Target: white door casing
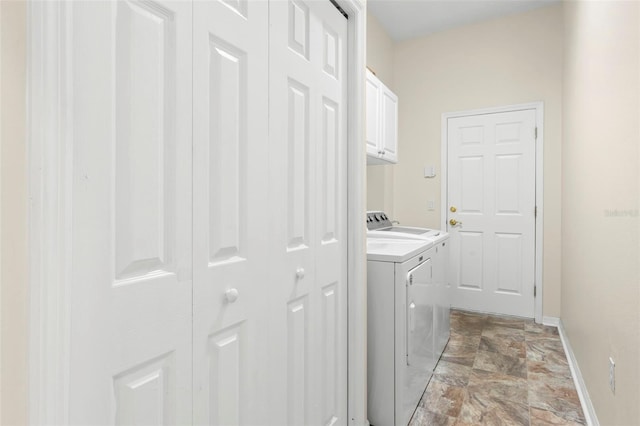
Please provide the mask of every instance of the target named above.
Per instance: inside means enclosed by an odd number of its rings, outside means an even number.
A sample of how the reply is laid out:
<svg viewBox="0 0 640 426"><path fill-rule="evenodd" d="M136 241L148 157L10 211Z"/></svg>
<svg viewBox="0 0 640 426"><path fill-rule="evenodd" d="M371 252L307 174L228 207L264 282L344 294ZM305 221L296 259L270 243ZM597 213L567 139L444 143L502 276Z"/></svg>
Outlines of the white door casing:
<svg viewBox="0 0 640 426"><path fill-rule="evenodd" d="M272 241L270 282L281 284L271 289L271 367L280 380L273 380L273 419L281 419L290 425L314 424L333 425L347 425L346 387L347 339L346 331L347 299L346 228L347 206L346 192L347 124L347 21L330 2L292 0L288 2L272 2L270 9L270 200L272 204L268 217Z"/></svg>
<svg viewBox="0 0 640 426"><path fill-rule="evenodd" d="M194 420L196 424L229 425L263 423L268 417L268 331L268 279L269 226L264 216L269 205L268 194L269 151L268 130L268 2L254 1L223 2L195 1L194 8L194 208L194 313Z"/></svg>
<svg viewBox="0 0 640 426"><path fill-rule="evenodd" d="M527 317L534 317L534 294L536 255L536 224L535 217L536 195L536 109L513 111L453 117L447 119L448 157L446 220L451 239L451 278L454 296L453 307ZM458 221L458 225L450 225L450 220Z"/></svg>
<svg viewBox="0 0 640 426"><path fill-rule="evenodd" d="M73 254L70 296L69 423L74 424L186 424L191 423L191 141L191 4L175 1L130 2L73 2L73 118Z"/></svg>

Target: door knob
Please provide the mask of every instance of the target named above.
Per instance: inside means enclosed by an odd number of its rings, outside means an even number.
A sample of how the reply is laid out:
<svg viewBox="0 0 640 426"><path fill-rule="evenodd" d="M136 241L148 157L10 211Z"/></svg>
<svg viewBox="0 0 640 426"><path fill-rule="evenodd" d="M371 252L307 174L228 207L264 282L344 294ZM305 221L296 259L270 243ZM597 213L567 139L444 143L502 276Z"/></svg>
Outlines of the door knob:
<svg viewBox="0 0 640 426"><path fill-rule="evenodd" d="M450 219L449 224L452 226L454 226L458 224L460 225L463 223L461 222L460 222L454 219Z"/></svg>
<svg viewBox="0 0 640 426"><path fill-rule="evenodd" d="M296 276L299 280L300 279L304 278L305 274L305 269L301 267L298 267L296 271Z"/></svg>
<svg viewBox="0 0 640 426"><path fill-rule="evenodd" d="M458 209L454 206L451 206L450 209L451 212L456 212L457 210Z"/></svg>
<svg viewBox="0 0 640 426"><path fill-rule="evenodd" d="M229 303L233 303L234 302L238 299L239 295L239 291L235 288L233 288L226 291L225 294L226 301Z"/></svg>

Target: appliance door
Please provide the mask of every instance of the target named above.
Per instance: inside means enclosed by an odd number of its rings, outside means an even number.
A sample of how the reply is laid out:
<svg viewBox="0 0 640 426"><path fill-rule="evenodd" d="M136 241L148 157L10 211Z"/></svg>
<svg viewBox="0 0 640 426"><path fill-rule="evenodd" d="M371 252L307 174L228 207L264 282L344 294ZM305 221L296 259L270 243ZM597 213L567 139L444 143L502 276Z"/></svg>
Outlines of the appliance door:
<svg viewBox="0 0 640 426"><path fill-rule="evenodd" d="M407 309L406 316L406 369L404 376L405 380L404 405L405 425L408 423L427 385L437 361L434 349L434 292L432 259L428 259L408 272L406 283L406 305Z"/></svg>

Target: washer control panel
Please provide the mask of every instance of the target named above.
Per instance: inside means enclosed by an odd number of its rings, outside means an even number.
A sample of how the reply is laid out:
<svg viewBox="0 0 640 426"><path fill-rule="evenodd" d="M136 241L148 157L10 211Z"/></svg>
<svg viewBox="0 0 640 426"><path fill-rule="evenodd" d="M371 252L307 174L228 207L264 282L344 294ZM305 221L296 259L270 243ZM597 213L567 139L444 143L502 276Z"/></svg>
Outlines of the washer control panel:
<svg viewBox="0 0 640 426"><path fill-rule="evenodd" d="M368 230L375 230L383 228L388 228L392 226L391 221L385 213L381 211L368 211L367 214L367 222L366 222Z"/></svg>

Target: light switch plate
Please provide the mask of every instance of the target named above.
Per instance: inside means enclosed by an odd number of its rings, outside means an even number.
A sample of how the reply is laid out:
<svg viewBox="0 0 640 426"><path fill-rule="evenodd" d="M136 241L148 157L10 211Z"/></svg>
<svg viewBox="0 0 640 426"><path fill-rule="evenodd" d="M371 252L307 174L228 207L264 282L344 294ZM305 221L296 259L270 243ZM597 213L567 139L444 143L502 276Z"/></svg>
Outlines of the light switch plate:
<svg viewBox="0 0 640 426"><path fill-rule="evenodd" d="M427 178L431 178L435 177L435 166L429 165L431 166L425 166L424 169L424 177Z"/></svg>

